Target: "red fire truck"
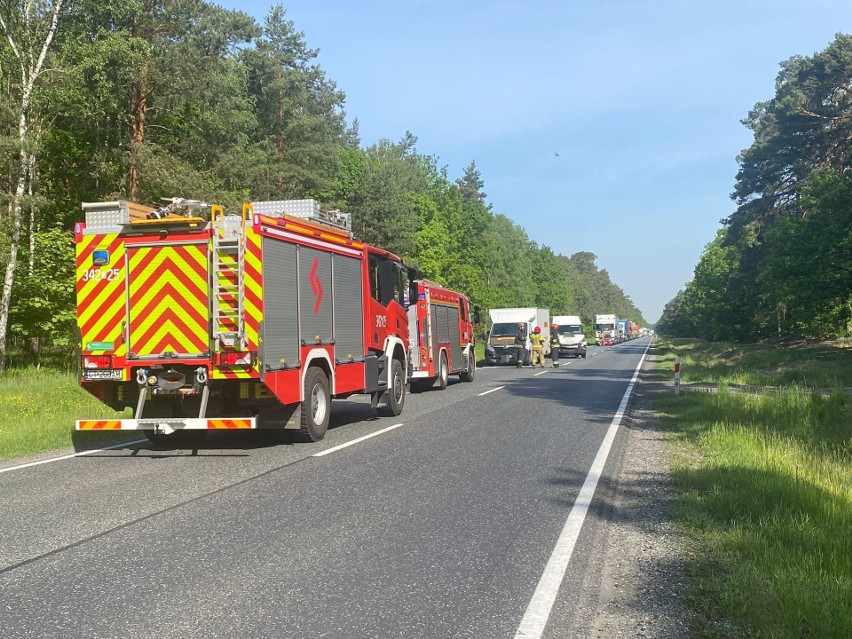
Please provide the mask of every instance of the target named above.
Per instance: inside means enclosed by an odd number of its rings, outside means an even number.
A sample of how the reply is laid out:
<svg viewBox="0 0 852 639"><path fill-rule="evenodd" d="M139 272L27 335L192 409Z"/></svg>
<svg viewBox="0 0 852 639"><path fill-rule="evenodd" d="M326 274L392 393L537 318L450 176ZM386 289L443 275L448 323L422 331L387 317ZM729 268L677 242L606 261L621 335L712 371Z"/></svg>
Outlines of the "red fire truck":
<svg viewBox="0 0 852 639"><path fill-rule="evenodd" d="M475 373L475 344L474 325L479 323L477 307L471 308L470 301L464 294L450 290L428 280L422 279L413 281L411 305L408 310L410 331L409 344L413 368L411 379L412 390L423 390L437 384L442 390L447 387L449 374L458 374L461 381L473 381Z"/></svg>
<svg viewBox="0 0 852 639"><path fill-rule="evenodd" d="M405 281L417 277L397 256L353 239L347 214L322 210L313 199L246 203L240 215L228 214L219 206L176 198L158 210L120 201L83 204L87 222L75 225L78 326L81 348L81 386L116 411L132 408L132 418L77 420L77 430L142 430L154 443L188 442L213 429L297 428L305 440L322 440L328 427L332 399L365 392L382 414L398 415L404 407L409 368Z"/></svg>

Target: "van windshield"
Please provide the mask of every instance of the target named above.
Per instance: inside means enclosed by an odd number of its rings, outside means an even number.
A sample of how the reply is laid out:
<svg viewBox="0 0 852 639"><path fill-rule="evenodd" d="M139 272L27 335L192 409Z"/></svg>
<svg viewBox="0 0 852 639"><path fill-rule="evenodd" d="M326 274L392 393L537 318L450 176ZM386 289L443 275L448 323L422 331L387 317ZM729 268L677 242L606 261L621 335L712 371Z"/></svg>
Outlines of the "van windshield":
<svg viewBox="0 0 852 639"><path fill-rule="evenodd" d="M496 337L515 336L518 332L518 323L496 323L492 325L491 334L492 337Z"/></svg>
<svg viewBox="0 0 852 639"><path fill-rule="evenodd" d="M558 330L559 334L565 335L574 334L574 335L582 333L582 327L579 325L559 325Z"/></svg>

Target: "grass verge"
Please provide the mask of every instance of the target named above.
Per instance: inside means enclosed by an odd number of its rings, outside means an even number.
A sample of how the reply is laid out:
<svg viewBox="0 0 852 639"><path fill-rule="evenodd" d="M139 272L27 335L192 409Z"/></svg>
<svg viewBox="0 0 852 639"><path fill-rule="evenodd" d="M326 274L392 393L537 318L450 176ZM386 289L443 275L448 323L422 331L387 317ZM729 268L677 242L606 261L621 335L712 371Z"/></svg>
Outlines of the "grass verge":
<svg viewBox="0 0 852 639"><path fill-rule="evenodd" d="M777 358L767 349L682 341L661 341L656 350L663 367L679 355L683 361L682 375L691 370L690 381L716 381L721 392L658 395L654 404L674 439L681 444L674 472L677 499L674 517L690 539L691 550L687 562L691 585L688 602L695 637L852 637L852 397L839 389L852 384L852 353L807 346L810 355L830 353L816 370L810 358L779 351ZM776 393L732 393L725 390L726 383L755 384L760 381L783 387ZM829 396L821 396L810 389L825 386L836 388ZM760 361L763 370L757 372L744 368ZM795 386L785 386L784 380L795 380Z"/></svg>
<svg viewBox="0 0 852 639"><path fill-rule="evenodd" d="M64 373L42 369L29 368L10 370L0 376L0 460L29 456L46 451L73 446L82 447L118 441L127 434L74 433L75 419L104 417L115 418L121 415L96 400L78 386L75 373Z"/></svg>

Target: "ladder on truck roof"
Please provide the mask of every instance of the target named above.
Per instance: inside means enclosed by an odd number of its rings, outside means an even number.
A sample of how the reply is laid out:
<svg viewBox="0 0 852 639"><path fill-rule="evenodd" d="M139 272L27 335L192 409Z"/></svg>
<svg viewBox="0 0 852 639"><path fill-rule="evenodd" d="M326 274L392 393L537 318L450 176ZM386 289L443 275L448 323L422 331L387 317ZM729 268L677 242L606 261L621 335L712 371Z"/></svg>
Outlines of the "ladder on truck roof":
<svg viewBox="0 0 852 639"><path fill-rule="evenodd" d="M252 212L271 217L280 218L287 216L299 218L330 227L347 234L351 237L352 232L351 215L335 209L329 210L323 209L314 199L292 199L290 200L256 201L250 204Z"/></svg>
<svg viewBox="0 0 852 639"><path fill-rule="evenodd" d="M211 218L213 229L213 247L211 280L212 284L212 332L220 347L243 349L246 345L244 326L244 265L246 209L244 206L242 215L225 215L222 206L211 206Z"/></svg>

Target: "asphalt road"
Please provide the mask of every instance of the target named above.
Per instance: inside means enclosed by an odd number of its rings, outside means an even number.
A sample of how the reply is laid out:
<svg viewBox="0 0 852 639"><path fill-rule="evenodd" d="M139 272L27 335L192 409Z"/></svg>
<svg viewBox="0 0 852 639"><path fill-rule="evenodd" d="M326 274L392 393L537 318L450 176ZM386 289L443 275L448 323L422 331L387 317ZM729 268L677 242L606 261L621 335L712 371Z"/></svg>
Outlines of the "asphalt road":
<svg viewBox="0 0 852 639"><path fill-rule="evenodd" d="M567 637L578 624L577 593L598 578L600 540L607 524L604 505L593 499L552 605L539 614L539 634L521 627L579 493L648 343L646 338L607 348L590 347L587 359L563 359L560 369L478 368L475 381L410 395L399 418L378 418L365 400L334 402L331 428L322 443L304 444L262 433L213 433L201 449L160 450L144 443L30 467L0 469L0 637L347 638L436 638ZM623 432L617 432L600 480L602 487L623 453Z"/></svg>

